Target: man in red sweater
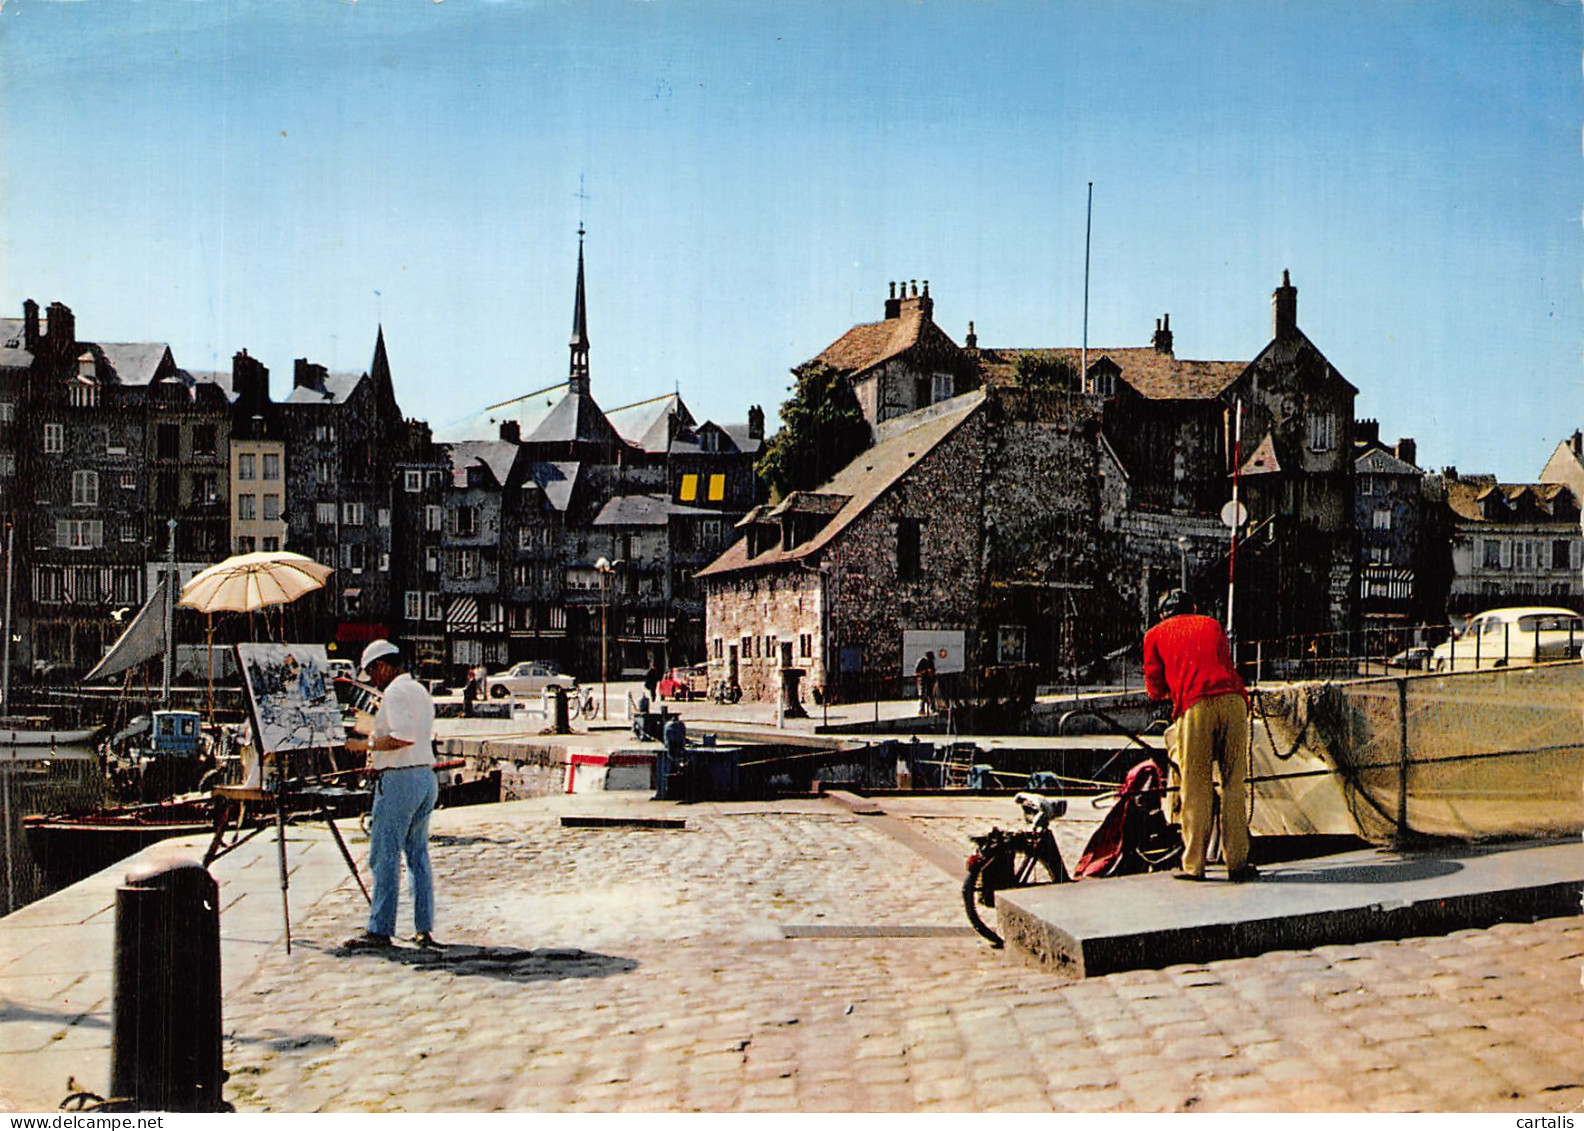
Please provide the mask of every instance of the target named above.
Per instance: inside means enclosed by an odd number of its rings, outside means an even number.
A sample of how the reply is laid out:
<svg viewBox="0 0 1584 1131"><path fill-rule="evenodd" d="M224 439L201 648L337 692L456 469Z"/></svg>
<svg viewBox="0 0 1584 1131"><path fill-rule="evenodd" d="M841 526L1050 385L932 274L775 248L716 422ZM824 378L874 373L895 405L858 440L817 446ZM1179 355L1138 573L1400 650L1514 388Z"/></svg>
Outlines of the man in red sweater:
<svg viewBox="0 0 1584 1131"><path fill-rule="evenodd" d="M1147 692L1153 700L1172 700L1175 736L1175 756L1181 772L1180 804L1184 843L1180 880L1203 880L1206 855L1213 825L1213 768L1219 771L1221 786L1221 825L1223 854L1232 882L1250 879L1258 872L1248 861L1247 790L1250 698L1234 665L1227 636L1216 620L1197 614L1192 598L1180 590L1171 590L1160 600L1161 621L1146 633L1143 643L1143 673Z"/></svg>

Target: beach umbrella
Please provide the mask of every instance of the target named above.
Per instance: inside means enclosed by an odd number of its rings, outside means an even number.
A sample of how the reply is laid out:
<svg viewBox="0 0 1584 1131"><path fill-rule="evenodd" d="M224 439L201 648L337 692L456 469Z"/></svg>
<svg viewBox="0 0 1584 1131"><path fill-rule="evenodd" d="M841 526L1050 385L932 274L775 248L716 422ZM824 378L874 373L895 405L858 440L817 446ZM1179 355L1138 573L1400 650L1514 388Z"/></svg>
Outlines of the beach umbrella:
<svg viewBox="0 0 1584 1131"><path fill-rule="evenodd" d="M209 614L222 611L251 612L267 607L293 602L305 594L322 588L334 569L303 555L281 551L238 554L198 573L183 587L179 604Z"/></svg>

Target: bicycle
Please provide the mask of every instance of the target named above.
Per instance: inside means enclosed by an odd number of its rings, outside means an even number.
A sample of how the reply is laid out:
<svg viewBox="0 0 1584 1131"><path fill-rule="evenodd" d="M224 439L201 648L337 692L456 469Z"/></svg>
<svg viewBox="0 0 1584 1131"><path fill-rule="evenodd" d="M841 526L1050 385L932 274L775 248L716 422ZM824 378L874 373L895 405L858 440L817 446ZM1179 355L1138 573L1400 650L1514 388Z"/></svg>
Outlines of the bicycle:
<svg viewBox="0 0 1584 1131"><path fill-rule="evenodd" d="M593 687L581 689L573 689L568 695L568 714L571 719L576 719L581 716L590 719L597 717L598 711Z"/></svg>
<svg viewBox="0 0 1584 1131"><path fill-rule="evenodd" d="M962 889L965 910L974 929L996 947L1003 946L1003 939L986 921L980 908L994 909L997 892L1005 888L1024 887L1042 883L1062 883L1071 880L1050 828L1051 823L1066 813L1067 801L1026 792L1017 794L1014 799L1023 811L1028 828L1014 831L992 828L988 833L971 838L977 848L967 859L967 872Z"/></svg>

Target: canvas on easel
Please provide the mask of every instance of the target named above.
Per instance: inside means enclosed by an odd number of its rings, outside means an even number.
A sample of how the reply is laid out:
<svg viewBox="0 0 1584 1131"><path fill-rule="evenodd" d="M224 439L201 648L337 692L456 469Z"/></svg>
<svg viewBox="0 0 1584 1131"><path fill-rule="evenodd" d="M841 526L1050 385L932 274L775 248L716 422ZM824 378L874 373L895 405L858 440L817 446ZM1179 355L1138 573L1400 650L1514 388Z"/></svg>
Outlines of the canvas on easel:
<svg viewBox="0 0 1584 1131"><path fill-rule="evenodd" d="M236 646L249 708L259 748L266 755L303 750L332 748L343 743L344 730L340 706L335 696L325 647L317 644L245 643Z"/></svg>

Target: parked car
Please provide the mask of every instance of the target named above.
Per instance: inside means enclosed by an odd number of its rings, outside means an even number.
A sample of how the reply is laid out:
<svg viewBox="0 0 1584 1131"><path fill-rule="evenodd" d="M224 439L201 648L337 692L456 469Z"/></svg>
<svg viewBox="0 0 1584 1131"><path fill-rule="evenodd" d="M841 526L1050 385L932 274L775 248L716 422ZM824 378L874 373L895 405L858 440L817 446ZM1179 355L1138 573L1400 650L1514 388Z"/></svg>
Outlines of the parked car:
<svg viewBox="0 0 1584 1131"><path fill-rule="evenodd" d="M547 689L574 690L578 685L577 679L558 670L554 664L537 661L526 661L514 665L501 672L486 676L485 682L488 696L495 699L504 699L509 695L524 696L536 696Z"/></svg>
<svg viewBox="0 0 1584 1131"><path fill-rule="evenodd" d="M1489 610L1474 616L1463 631L1433 650L1429 667L1435 671L1455 671L1517 666L1579 658L1584 644L1584 618L1568 609L1544 607L1512 607Z"/></svg>
<svg viewBox="0 0 1584 1131"><path fill-rule="evenodd" d="M682 700L703 699L709 692L708 665L703 663L692 666L673 668L664 675L657 686L657 694L660 699Z"/></svg>
<svg viewBox="0 0 1584 1131"><path fill-rule="evenodd" d="M1391 668L1422 671L1428 668L1432 655L1432 649L1427 646L1412 646L1391 656L1386 661L1386 665Z"/></svg>

